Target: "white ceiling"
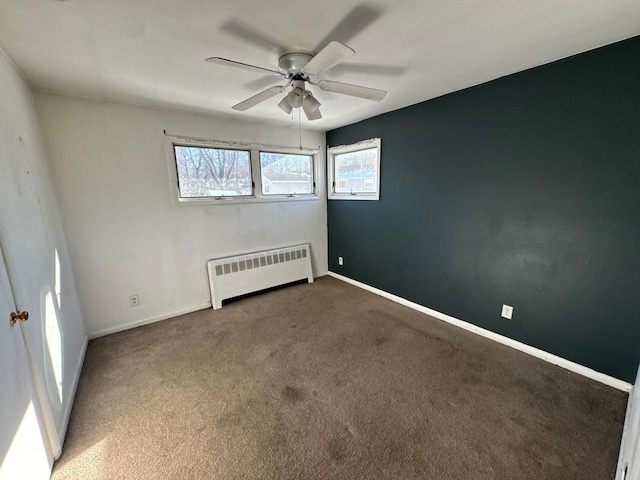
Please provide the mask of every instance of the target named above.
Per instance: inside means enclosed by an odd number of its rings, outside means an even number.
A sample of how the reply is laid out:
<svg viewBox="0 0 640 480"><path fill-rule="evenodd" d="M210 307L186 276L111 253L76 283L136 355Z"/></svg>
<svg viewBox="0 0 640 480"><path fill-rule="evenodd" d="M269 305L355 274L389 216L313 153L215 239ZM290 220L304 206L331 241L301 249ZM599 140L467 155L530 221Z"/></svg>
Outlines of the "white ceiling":
<svg viewBox="0 0 640 480"><path fill-rule="evenodd" d="M362 0L0 0L0 45L36 89L143 105L183 109L218 116L224 116L279 125L298 125L277 108L280 95L244 113L231 110L232 105L270 86L285 83L256 73L205 63L206 57L217 56L274 69L281 49L316 50L329 40L343 41L357 52L350 60L326 73L323 78L388 90L388 96L380 103L324 92L311 87L322 104L323 119L309 123L303 115L303 128L328 130L603 45L640 34L640 0Z"/></svg>

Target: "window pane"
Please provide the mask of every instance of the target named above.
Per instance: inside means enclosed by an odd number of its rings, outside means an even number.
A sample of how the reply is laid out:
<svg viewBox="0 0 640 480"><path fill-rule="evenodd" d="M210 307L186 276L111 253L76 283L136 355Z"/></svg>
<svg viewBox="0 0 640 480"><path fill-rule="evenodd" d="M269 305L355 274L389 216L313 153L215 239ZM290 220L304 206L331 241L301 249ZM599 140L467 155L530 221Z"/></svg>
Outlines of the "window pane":
<svg viewBox="0 0 640 480"><path fill-rule="evenodd" d="M377 183L377 148L369 149L335 155L335 191L338 193L363 192L375 192Z"/></svg>
<svg viewBox="0 0 640 480"><path fill-rule="evenodd" d="M309 155L300 155L284 153L274 153L260 152L260 163L262 178L262 194L267 195L298 194L313 194L313 158Z"/></svg>
<svg viewBox="0 0 640 480"><path fill-rule="evenodd" d="M250 159L250 152L246 151L198 147L174 146L179 185L180 197L187 198L233 196L244 196L253 195Z"/></svg>

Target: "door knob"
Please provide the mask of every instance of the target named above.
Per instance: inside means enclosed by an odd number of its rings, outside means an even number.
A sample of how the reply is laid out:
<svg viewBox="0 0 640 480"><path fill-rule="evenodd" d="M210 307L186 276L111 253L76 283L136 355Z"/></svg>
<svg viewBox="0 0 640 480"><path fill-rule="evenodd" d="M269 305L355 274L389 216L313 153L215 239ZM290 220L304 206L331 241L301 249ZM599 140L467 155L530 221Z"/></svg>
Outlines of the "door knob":
<svg viewBox="0 0 640 480"><path fill-rule="evenodd" d="M16 324L18 320L25 322L27 321L29 317L29 313L26 311L22 311L24 312L12 312L11 314L11 318L10 322L13 326L14 325Z"/></svg>

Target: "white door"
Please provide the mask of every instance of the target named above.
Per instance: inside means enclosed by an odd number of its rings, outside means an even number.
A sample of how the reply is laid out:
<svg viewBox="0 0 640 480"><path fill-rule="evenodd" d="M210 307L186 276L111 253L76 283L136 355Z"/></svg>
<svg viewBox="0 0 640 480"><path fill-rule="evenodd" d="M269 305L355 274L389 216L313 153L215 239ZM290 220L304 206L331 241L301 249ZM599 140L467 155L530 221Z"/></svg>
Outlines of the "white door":
<svg viewBox="0 0 640 480"><path fill-rule="evenodd" d="M11 324L11 313L16 311L15 304L2 253L0 247L0 480L31 479L36 480L49 478L53 461L48 441L48 436L35 391L28 358L26 353L21 321Z"/></svg>
<svg viewBox="0 0 640 480"><path fill-rule="evenodd" d="M53 204L55 197L51 186L44 180L49 177L42 146L38 140L37 127L31 124L38 115L25 116L21 109L0 114L0 130L9 139L0 146L0 240L4 254L5 268L11 281L14 301L18 308L30 312L32 318L21 326L36 392L39 399L48 433L48 440L56 457L60 452L60 435L63 425L62 401L63 397L63 334L60 322L60 272L54 233L56 226Z"/></svg>

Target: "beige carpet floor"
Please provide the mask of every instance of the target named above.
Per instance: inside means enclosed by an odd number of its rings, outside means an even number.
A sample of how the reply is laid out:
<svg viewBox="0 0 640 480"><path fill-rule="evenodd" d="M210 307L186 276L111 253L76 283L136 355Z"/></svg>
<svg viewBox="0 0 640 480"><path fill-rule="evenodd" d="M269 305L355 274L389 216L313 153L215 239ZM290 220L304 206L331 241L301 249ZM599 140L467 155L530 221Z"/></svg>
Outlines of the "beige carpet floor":
<svg viewBox="0 0 640 480"><path fill-rule="evenodd" d="M477 479L613 479L628 395L401 306L330 277L324 277L309 285L298 285L235 301L216 311L210 309L93 340L89 346L62 456L55 466L52 479Z"/></svg>

